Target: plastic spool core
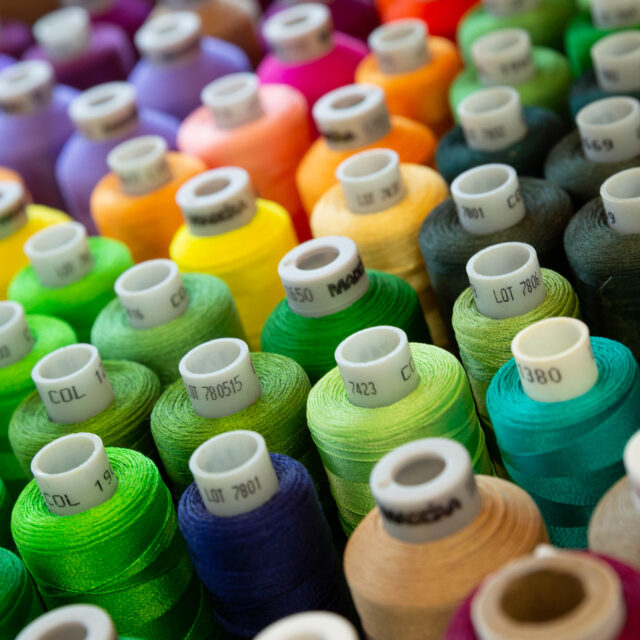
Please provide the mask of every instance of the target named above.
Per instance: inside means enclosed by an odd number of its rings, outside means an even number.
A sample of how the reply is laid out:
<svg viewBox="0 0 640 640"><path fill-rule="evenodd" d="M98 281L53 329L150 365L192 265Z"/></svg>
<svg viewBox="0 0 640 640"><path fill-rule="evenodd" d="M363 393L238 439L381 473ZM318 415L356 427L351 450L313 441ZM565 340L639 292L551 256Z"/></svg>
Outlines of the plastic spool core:
<svg viewBox="0 0 640 640"><path fill-rule="evenodd" d="M353 334L340 343L335 352L335 358L350 401L355 406L373 408L391 405L400 400L416 389L419 383L419 376L410 349L406 333L399 328L388 326L379 326L366 329Z"/></svg>
<svg viewBox="0 0 640 640"><path fill-rule="evenodd" d="M92 605L68 605L54 610L41 616L31 623L17 636L16 640L119 640L111 618L103 609Z"/></svg>
<svg viewBox="0 0 640 640"><path fill-rule="evenodd" d="M191 233L196 236L213 236L222 234L247 225L254 217L257 211L256 199L250 177L246 170L236 167L226 167L205 172L187 181L177 192L176 199Z"/></svg>
<svg viewBox="0 0 640 640"><path fill-rule="evenodd" d="M201 99L204 105L211 111L217 126L224 129L233 129L239 126L258 119L264 114L259 93L259 79L254 73L242 72L228 75L212 82L205 87L201 94Z"/></svg>
<svg viewBox="0 0 640 640"><path fill-rule="evenodd" d="M533 10L539 5L539 0L483 0L483 5L487 12L500 17L514 15Z"/></svg>
<svg viewBox="0 0 640 640"><path fill-rule="evenodd" d="M317 127L329 147L335 150L352 150L366 146L386 136L391 130L391 122L383 90L377 86L365 84L357 84L339 88L328 93L316 102L312 110L313 117Z"/></svg>
<svg viewBox="0 0 640 640"><path fill-rule="evenodd" d="M296 314L307 317L322 317L336 313L349 307L363 296L369 288L369 279L354 241L345 237L331 236L314 239L303 243L286 254L278 265L278 273L285 290L289 307Z"/></svg>
<svg viewBox="0 0 640 640"><path fill-rule="evenodd" d="M196 13L188 11L177 11L160 15L150 20L139 29L135 35L135 44L142 55L157 64L168 64L182 59L187 55L197 50L201 39L202 23L200 16Z"/></svg>
<svg viewBox="0 0 640 640"><path fill-rule="evenodd" d="M55 80L54 71L50 64L44 61L33 60L14 63L0 72L0 108L6 113L12 115L31 113L42 108L50 103Z"/></svg>
<svg viewBox="0 0 640 640"><path fill-rule="evenodd" d="M0 368L4 368L21 360L32 351L35 341L26 321L24 309L19 303L5 300L0 302Z"/></svg>
<svg viewBox="0 0 640 640"><path fill-rule="evenodd" d="M620 33L616 33L599 40L591 49L591 55L594 65L598 84L602 90L614 93L619 92L637 91L640 87L640 33L636 31L628 31Z"/></svg>
<svg viewBox="0 0 640 640"><path fill-rule="evenodd" d="M384 149L374 149L358 153L343 161L336 170L336 176L341 184L348 208L354 213L376 213L387 209L399 203L405 198L406 190L400 170L400 162L398 154L394 150Z"/></svg>
<svg viewBox="0 0 640 640"><path fill-rule="evenodd" d="M49 288L60 288L82 279L90 272L94 264L87 240L86 228L78 222L64 222L47 227L37 232L24 243L24 251L42 286Z"/></svg>
<svg viewBox="0 0 640 640"><path fill-rule="evenodd" d="M621 234L635 234L640 233L640 168L634 168L617 173L602 184L600 192L604 208L607 214L607 222L614 231Z"/></svg>
<svg viewBox="0 0 640 640"><path fill-rule="evenodd" d="M423 67L428 64L430 57L427 45L427 29L425 23L417 19L402 19L376 28L370 35L368 39L368 45L373 52L382 71L388 74L395 74L406 73Z"/></svg>
<svg viewBox="0 0 640 640"><path fill-rule="evenodd" d="M54 422L72 424L84 421L99 414L113 402L114 394L111 383L105 372L98 350L91 344L76 344L58 349L43 357L32 369L31 375L43 403L50 418Z"/></svg>
<svg viewBox="0 0 640 640"><path fill-rule="evenodd" d="M24 187L19 183L11 181L0 181L0 239L8 237L24 226L28 221L28 216L25 204Z"/></svg>
<svg viewBox="0 0 640 640"><path fill-rule="evenodd" d="M424 543L447 537L467 526L478 514L481 508L481 498L477 490L470 456L466 449L457 442L441 438L429 438L415 441L402 446L385 455L373 468L370 478L370 486L381 513L385 529L393 537L406 543Z"/></svg>
<svg viewBox="0 0 640 640"><path fill-rule="evenodd" d="M503 164L487 164L466 171L458 176L451 185L451 193L456 205L459 221L465 231L474 235L482 235L497 232L512 227L524 219L526 211L516 171L511 166Z"/></svg>
<svg viewBox="0 0 640 640"><path fill-rule="evenodd" d="M623 458L627 476L629 478L631 489L631 496L633 504L636 510L640 512L640 431L637 431L629 440L625 446Z"/></svg>
<svg viewBox="0 0 640 640"><path fill-rule="evenodd" d="M640 5L637 0L590 0L591 17L595 26L601 29L608 29L630 27L637 26L640 22Z"/></svg>
<svg viewBox="0 0 640 640"><path fill-rule="evenodd" d="M538 307L546 297L546 292L537 255L535 249L526 243L507 242L488 247L475 254L467 263L466 270L474 296L478 312L489 318L502 319L513 317L526 313Z"/></svg>
<svg viewBox="0 0 640 640"><path fill-rule="evenodd" d="M33 28L33 34L38 43L44 48L53 59L64 60L77 58L88 49L91 37L91 26L89 13L84 7L75 6L64 8L48 13L34 23Z"/></svg>
<svg viewBox="0 0 640 640"><path fill-rule="evenodd" d="M479 38L473 43L471 51L475 66L482 84L486 86L506 85L511 86L516 86L529 80L535 76L536 70L533 58L531 39L529 33L523 29L513 28L507 28L492 32Z"/></svg>
<svg viewBox="0 0 640 640"><path fill-rule="evenodd" d="M489 577L480 588L472 601L470 617L479 640L502 640L507 637L522 640L615 640L624 626L626 613L620 580L611 567L601 560L577 553L560 552L546 557L530 556L516 560Z"/></svg>
<svg viewBox="0 0 640 640"><path fill-rule="evenodd" d="M268 501L279 490L279 482L271 461L264 438L260 434L247 430L238 430L213 437L201 445L191 456L189 466L206 509L215 516L229 517L247 513L256 509Z"/></svg>
<svg viewBox="0 0 640 640"><path fill-rule="evenodd" d="M457 109L467 146L472 149L490 152L500 151L523 139L528 132L520 97L517 91L511 87L493 87L478 91L464 99L459 105Z"/></svg>
<svg viewBox="0 0 640 640"><path fill-rule="evenodd" d="M255 640L358 640L358 636L353 626L345 619L333 613L327 612L305 612L292 615L278 621L269 626L256 636Z"/></svg>
<svg viewBox="0 0 640 640"><path fill-rule="evenodd" d="M188 352L179 363L179 370L194 410L199 415L206 418L221 418L241 411L256 402L261 394L260 382L255 372L248 346L244 341L233 338L221 338L204 343Z"/></svg>
<svg viewBox="0 0 640 640"><path fill-rule="evenodd" d="M637 134L640 129L640 102L634 98L624 97L613 97L596 101L582 108L575 117L582 141L582 148L585 156L593 162L602 163L624 162L632 159L640 155L640 139Z"/></svg>
<svg viewBox="0 0 640 640"><path fill-rule="evenodd" d="M302 3L288 8L272 16L263 25L263 35L274 55L282 62L296 64L317 59L327 54L333 49L332 26L331 14L328 8L322 4L312 3Z"/></svg>
<svg viewBox="0 0 640 640"><path fill-rule="evenodd" d="M189 299L176 263L167 259L157 259L143 262L130 268L118 277L115 283L114 288L131 325L135 329L147 329L163 325L183 315L189 306Z"/></svg>

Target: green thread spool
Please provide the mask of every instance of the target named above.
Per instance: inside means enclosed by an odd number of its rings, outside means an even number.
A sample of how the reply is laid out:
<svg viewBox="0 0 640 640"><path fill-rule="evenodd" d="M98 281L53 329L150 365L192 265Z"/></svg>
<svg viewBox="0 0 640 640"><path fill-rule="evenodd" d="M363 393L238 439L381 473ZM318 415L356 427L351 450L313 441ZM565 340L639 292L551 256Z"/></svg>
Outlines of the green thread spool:
<svg viewBox="0 0 640 640"><path fill-rule="evenodd" d="M424 437L445 437L457 440L469 450L476 473L494 474L464 370L456 358L447 352L432 345L410 344L400 330L392 327L376 327L356 333L341 344L336 352L336 359L344 373L337 367L325 375L311 390L307 406L307 417L310 430L324 464L345 532L349 535L361 520L375 505L368 483L371 470L381 457L402 444ZM383 361L404 374L401 381L384 366L377 368ZM384 404L360 406L364 404L378 401Z"/></svg>
<svg viewBox="0 0 640 640"><path fill-rule="evenodd" d="M178 363L189 350L206 341L222 337L245 337L230 290L223 281L213 276L202 274L179 274L175 263L169 260L153 260L136 265L124 273L116 282L117 298L108 303L98 316L91 332L91 340L105 359L129 359L143 364L155 372L164 386L179 378Z"/></svg>
<svg viewBox="0 0 640 640"><path fill-rule="evenodd" d="M10 532L10 522L12 502L7 489L0 478L0 548L9 548L13 547L13 543Z"/></svg>
<svg viewBox="0 0 640 640"><path fill-rule="evenodd" d="M17 273L9 286L8 298L22 304L27 312L55 316L67 321L74 329L80 341L89 342L92 324L101 310L115 295L113 287L118 276L133 264L130 253L125 245L112 239L93 237L87 239L85 228L77 223L62 223L45 229L33 235L24 246L31 264ZM42 277L48 278L43 284Z"/></svg>

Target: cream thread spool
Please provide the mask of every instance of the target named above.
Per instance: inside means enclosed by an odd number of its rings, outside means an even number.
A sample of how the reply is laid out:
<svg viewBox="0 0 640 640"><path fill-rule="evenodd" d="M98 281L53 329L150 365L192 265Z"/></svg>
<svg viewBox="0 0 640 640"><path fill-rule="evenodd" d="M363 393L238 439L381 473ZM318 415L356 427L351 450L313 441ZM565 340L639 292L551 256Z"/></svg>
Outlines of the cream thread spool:
<svg viewBox="0 0 640 640"><path fill-rule="evenodd" d="M626 31L619 33L615 33L599 40L591 49L591 57L593 61L598 84L600 88L611 93L633 91L640 90L640 33L636 31Z"/></svg>
<svg viewBox="0 0 640 640"><path fill-rule="evenodd" d="M371 144L387 135L391 130L391 122L383 91L380 87L367 84L353 84L333 90L318 100L313 107L312 112L315 123L330 148L338 151L358 149Z"/></svg>
<svg viewBox="0 0 640 640"><path fill-rule="evenodd" d="M524 219L526 211L516 171L510 165L500 164L487 164L466 171L458 176L451 185L451 193L456 206L460 225L469 233L475 235L483 235L508 229Z"/></svg>
<svg viewBox="0 0 640 640"><path fill-rule="evenodd" d="M51 420L58 423L71 424L81 422L99 414L113 402L114 392L96 347L89 344L76 344L60 348L43 357L33 368L31 375L41 399Z"/></svg>
<svg viewBox="0 0 640 640"><path fill-rule="evenodd" d="M515 15L536 9L539 4L539 0L483 0L483 5L485 10L493 15L500 17Z"/></svg>
<svg viewBox="0 0 640 640"><path fill-rule="evenodd" d="M402 19L380 26L372 32L368 39L368 45L373 52L382 72L389 74L398 74L410 72L423 67L429 63L430 56L427 44L428 33L424 22L417 19Z"/></svg>
<svg viewBox="0 0 640 640"><path fill-rule="evenodd" d="M27 323L24 308L18 303L11 301L5 300L0 302L0 368L4 368L21 360L32 351L35 341Z"/></svg>
<svg viewBox="0 0 640 640"><path fill-rule="evenodd" d="M514 337L511 347L524 391L529 398L538 402L564 402L578 397L589 391L598 380L598 370L591 345L588 327L582 321L571 318L557 317L539 321L522 330Z"/></svg>
<svg viewBox="0 0 640 640"><path fill-rule="evenodd" d="M506 87L493 87L478 91L467 97L460 103L457 110L467 145L472 149L490 152L500 151L525 138L528 131L520 96L514 88Z"/></svg>
<svg viewBox="0 0 640 640"><path fill-rule="evenodd" d="M419 383L419 376L411 352L406 333L399 328L388 326L378 326L359 331L344 340L335 350L335 358L350 402L355 406L373 408L391 405L400 400L416 389Z"/></svg>
<svg viewBox="0 0 640 640"><path fill-rule="evenodd" d="M605 562L582 554L561 552L545 557L530 556L516 560L487 579L474 597L471 607L471 618L479 640L503 640L508 637L523 640L541 640L549 638L556 640L616 640L625 623L626 615L622 589L618 576Z"/></svg>
<svg viewBox="0 0 640 640"><path fill-rule="evenodd" d="M135 43L141 55L157 64L161 65L174 63L182 60L197 52L201 40L202 28L202 20L197 13L189 11L174 11L154 17L145 23L135 34Z"/></svg>
<svg viewBox="0 0 640 640"><path fill-rule="evenodd" d="M636 0L590 0L590 7L593 24L600 29L611 29L629 27L635 26L640 23L640 3Z"/></svg>
<svg viewBox="0 0 640 640"><path fill-rule="evenodd" d="M269 626L256 636L255 640L301 640L305 638L309 640L358 640L357 632L350 622L334 613L326 612L304 612L287 617Z"/></svg>
<svg viewBox="0 0 640 640"><path fill-rule="evenodd" d="M287 253L279 263L278 272L286 294L288 305L292 312L304 317L322 317L336 313L349 307L363 296L369 290L369 278L363 264L354 241L349 238L337 236L328 236L307 241Z"/></svg>
<svg viewBox="0 0 640 640"><path fill-rule="evenodd" d="M82 638L84 640L118 640L116 630L108 613L95 605L71 605L55 609L39 617L21 631L15 640L50 640L61 639L70 640Z"/></svg>
<svg viewBox="0 0 640 640"><path fill-rule="evenodd" d="M239 430L218 435L208 440L195 450L190 459L189 466L206 509L215 516L230 517L250 512L265 504L279 490L279 481L271 461L264 438L260 434L247 430ZM245 487L247 491L238 491L237 487Z"/></svg>
<svg viewBox="0 0 640 640"><path fill-rule="evenodd" d="M31 464L31 470L47 507L54 515L67 516L78 514L100 505L108 500L115 494L118 484L101 439L97 435L89 433L77 433L67 435L50 442L35 455Z"/></svg>
<svg viewBox="0 0 640 640"><path fill-rule="evenodd" d="M53 59L64 60L77 58L88 49L91 36L91 26L89 13L85 8L76 6L63 8L49 13L37 20L33 26L33 34L38 43L42 46Z"/></svg>
<svg viewBox="0 0 640 640"><path fill-rule="evenodd" d="M55 81L55 75L52 66L44 61L32 60L14 63L0 72L0 109L6 113L13 115L21 115L33 112L38 110L50 102Z"/></svg>
<svg viewBox="0 0 640 640"><path fill-rule="evenodd" d="M511 86L517 86L533 78L536 73L530 35L523 29L509 28L495 31L480 37L473 43L471 51L475 66L482 84L486 86L506 85Z"/></svg>
<svg viewBox="0 0 640 640"><path fill-rule="evenodd" d="M253 404L261 395L260 382L256 374L248 347L244 341L233 338L222 338L207 342L189 351L179 363L179 370L194 410L198 415L208 418L219 418L234 414Z"/></svg>
<svg viewBox="0 0 640 640"><path fill-rule="evenodd" d="M617 173L602 184L600 192L604 208L607 214L607 222L614 231L623 235L640 233L640 168L634 168Z"/></svg>
<svg viewBox="0 0 640 640"><path fill-rule="evenodd" d="M84 278L93 268L94 260L88 245L86 229L82 224L75 222L65 222L50 226L37 232L24 243L24 251L40 283L43 287L55 289L64 287Z"/></svg>
<svg viewBox="0 0 640 640"><path fill-rule="evenodd" d="M209 109L212 114L217 126L223 129L232 129L262 117L264 113L259 94L259 78L253 73L241 72L227 75L212 82L205 87L201 94L201 99L204 105Z"/></svg>
<svg viewBox="0 0 640 640"><path fill-rule="evenodd" d="M24 226L28 221L28 216L25 204L24 189L20 183L9 181L0 181L0 239L8 237Z"/></svg>
<svg viewBox="0 0 640 640"><path fill-rule="evenodd" d="M524 314L538 307L546 297L546 292L537 255L535 249L526 243L507 242L488 247L478 252L468 261L466 269L478 312L487 317L495 319L504 319Z"/></svg>
<svg viewBox="0 0 640 640"><path fill-rule="evenodd" d="M576 116L576 122L581 136L583 153L590 161L598 163L626 162L640 155L640 102L634 98L626 97L613 97L596 101L582 108Z"/></svg>
<svg viewBox="0 0 640 640"><path fill-rule="evenodd" d="M130 325L135 329L147 329L165 324L183 315L189 306L189 299L176 263L167 259L156 259L141 263L132 267L119 276L115 283L114 289L128 318Z"/></svg>

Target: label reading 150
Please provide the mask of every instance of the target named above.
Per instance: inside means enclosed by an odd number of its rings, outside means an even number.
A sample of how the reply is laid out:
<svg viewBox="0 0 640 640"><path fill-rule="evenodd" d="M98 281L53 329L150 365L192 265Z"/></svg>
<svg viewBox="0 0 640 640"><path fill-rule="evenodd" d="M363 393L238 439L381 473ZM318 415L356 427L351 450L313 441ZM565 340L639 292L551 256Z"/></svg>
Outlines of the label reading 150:
<svg viewBox="0 0 640 640"><path fill-rule="evenodd" d="M522 379L529 383L538 383L544 385L550 383L560 383L562 380L562 375L559 369L555 367L553 367L547 370L540 368L535 368L533 369L525 365L517 364L518 370Z"/></svg>

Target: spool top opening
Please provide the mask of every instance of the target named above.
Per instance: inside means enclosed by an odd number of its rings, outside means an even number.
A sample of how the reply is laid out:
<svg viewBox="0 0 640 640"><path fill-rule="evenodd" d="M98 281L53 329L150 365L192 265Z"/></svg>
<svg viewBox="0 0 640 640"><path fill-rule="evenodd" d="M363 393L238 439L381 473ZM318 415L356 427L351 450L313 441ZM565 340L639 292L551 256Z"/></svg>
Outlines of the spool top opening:
<svg viewBox="0 0 640 640"><path fill-rule="evenodd" d="M0 331L8 325L16 321L16 320L21 314L21 306L16 302L4 300L5 301L0 301Z"/></svg>
<svg viewBox="0 0 640 640"><path fill-rule="evenodd" d="M241 359L248 350L246 344L239 340L228 338L230 339L221 339L203 344L195 348L185 356L183 361L184 367L191 376L207 376L213 373L221 373L234 365L237 361Z"/></svg>
<svg viewBox="0 0 640 640"><path fill-rule="evenodd" d="M295 263L296 268L305 271L310 271L320 269L334 263L340 254L338 250L332 247L322 247L311 251L299 257Z"/></svg>
<svg viewBox="0 0 640 640"><path fill-rule="evenodd" d="M62 382L67 378L84 370L95 358L97 351L92 345L82 344L75 344L55 351L41 359L38 364L34 367L34 371L41 377L47 380L58 380Z"/></svg>
<svg viewBox="0 0 640 640"><path fill-rule="evenodd" d="M52 57L60 59L74 58L86 50L91 36L90 14L84 7L74 6L59 9L46 14L33 24L33 34L38 43L47 50Z"/></svg>
<svg viewBox="0 0 640 640"><path fill-rule="evenodd" d="M109 156L108 161L111 169L117 172L133 169L143 164L148 164L164 156L167 149L167 143L161 136L142 136L128 141L120 145L113 150Z"/></svg>
<svg viewBox="0 0 640 640"><path fill-rule="evenodd" d="M100 452L102 443L98 437L92 434L79 433L57 439L42 448L34 458L33 464L41 476L53 476L66 473L90 464Z"/></svg>
<svg viewBox="0 0 640 640"><path fill-rule="evenodd" d="M478 167L467 172L460 177L456 182L456 190L467 196L480 195L490 195L505 185L512 176L513 172L509 170L506 166L492 165L488 165Z"/></svg>
<svg viewBox="0 0 640 640"><path fill-rule="evenodd" d="M399 158L397 152L387 149L376 149L361 154L357 154L341 163L337 171L338 178L341 182L346 181L359 181L375 179L393 167L399 165Z"/></svg>
<svg viewBox="0 0 640 640"><path fill-rule="evenodd" d="M603 183L602 188L602 195L610 200L618 200L623 201L640 199L640 168L633 168L616 174Z"/></svg>
<svg viewBox="0 0 640 640"><path fill-rule="evenodd" d="M136 113L136 90L131 84L124 82L109 82L87 90L73 100L69 108L69 114L77 127L83 128L106 119L110 120L116 117L121 117L129 113Z"/></svg>
<svg viewBox="0 0 640 640"><path fill-rule="evenodd" d="M190 11L174 11L157 16L150 20L138 30L135 36L135 43L141 54L152 58L165 59L170 58L171 54L179 54L195 45L200 39L202 28L202 20L197 13Z"/></svg>
<svg viewBox="0 0 640 640"><path fill-rule="evenodd" d="M240 471L245 467L250 466L259 452L259 441L251 431L237 431L224 434L209 441L210 446L201 447L194 458L194 464L205 474L222 474L231 471Z"/></svg>
<svg viewBox="0 0 640 640"><path fill-rule="evenodd" d="M64 622L33 637L33 640L86 640L88 637L88 631L84 624L79 622Z"/></svg>
<svg viewBox="0 0 640 640"><path fill-rule="evenodd" d="M579 127L586 126L593 128L602 128L606 131L607 127L614 124L621 123L638 112L639 106L638 101L632 98L622 97L614 97L600 100L588 105L579 111L576 117L576 122Z"/></svg>
<svg viewBox="0 0 640 640"><path fill-rule="evenodd" d="M460 104L458 108L459 115L462 117L473 117L491 115L497 114L510 108L515 105L520 106L520 99L516 90L510 87L493 87L480 90L465 98Z"/></svg>
<svg viewBox="0 0 640 640"><path fill-rule="evenodd" d="M487 278L497 277L501 277L511 273L521 268L531 260L532 255L531 251L527 246L516 243L506 243L499 245L495 245L476 254L469 262L469 268L479 276Z"/></svg>
<svg viewBox="0 0 640 640"><path fill-rule="evenodd" d="M523 29L513 28L506 28L492 32L477 39L473 45L474 53L479 57L492 57L498 54L502 56L515 48L524 46L530 47L531 42L529 34Z"/></svg>
<svg viewBox="0 0 640 640"><path fill-rule="evenodd" d="M22 97L33 92L52 87L55 81L53 68L48 62L36 60L27 60L29 61L18 62L0 71L0 104L11 107L13 102Z"/></svg>
<svg viewBox="0 0 640 640"><path fill-rule="evenodd" d="M640 33L636 31L626 31L624 32L612 34L601 39L593 46L593 51L596 56L614 61L620 60L637 55L640 51Z"/></svg>
<svg viewBox="0 0 640 640"><path fill-rule="evenodd" d="M17 640L117 640L117 635L111 619L105 611L93 605L68 605L53 610L41 616L32 622L18 635Z"/></svg>
<svg viewBox="0 0 640 640"><path fill-rule="evenodd" d="M15 207L24 204L24 189L20 183L12 181L0 181L0 217L2 217L2 213L11 210Z"/></svg>
<svg viewBox="0 0 640 640"><path fill-rule="evenodd" d="M394 470L393 477L395 482L400 485L410 487L423 485L437 478L444 470L446 466L446 461L440 456L435 455L431 456L423 456L400 465Z"/></svg>
<svg viewBox="0 0 640 640"><path fill-rule="evenodd" d="M141 263L131 268L120 277L118 281L118 286L126 293L151 292L159 287L175 274L177 267L172 261L160 259Z"/></svg>
<svg viewBox="0 0 640 640"><path fill-rule="evenodd" d="M292 615L282 619L266 628L254 640L357 640L357 635L352 625L345 619L333 613L325 612L305 612Z"/></svg>
<svg viewBox="0 0 640 640"><path fill-rule="evenodd" d="M258 91L259 85L258 77L254 73L246 72L241 72L228 75L214 81L205 87L202 93L202 99L203 103L212 108L233 106L235 103L249 99Z"/></svg>
<svg viewBox="0 0 640 640"><path fill-rule="evenodd" d="M394 355L404 347L398 330L394 330L390 327L375 327L370 329L359 332L348 338L338 347L338 355L352 367L367 366Z"/></svg>
<svg viewBox="0 0 640 640"><path fill-rule="evenodd" d="M86 232L84 228L80 223L70 222L64 222L59 224L53 225L35 234L28 240L25 246L29 253L29 257L50 257L56 255L64 254L71 246L85 238Z"/></svg>
<svg viewBox="0 0 640 640"><path fill-rule="evenodd" d="M561 357L569 355L589 340L589 331L584 323L573 321L567 318L553 318L532 325L521 332L514 339L513 349L522 353L528 359L534 360L539 358L545 360L550 357Z"/></svg>

